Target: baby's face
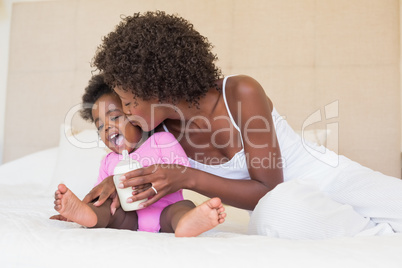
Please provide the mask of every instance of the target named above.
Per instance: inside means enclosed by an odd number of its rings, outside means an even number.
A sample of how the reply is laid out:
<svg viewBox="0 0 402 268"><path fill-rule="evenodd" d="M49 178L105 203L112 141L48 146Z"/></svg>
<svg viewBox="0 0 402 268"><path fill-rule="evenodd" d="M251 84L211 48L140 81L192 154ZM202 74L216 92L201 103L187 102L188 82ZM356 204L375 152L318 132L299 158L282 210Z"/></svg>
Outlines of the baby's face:
<svg viewBox="0 0 402 268"><path fill-rule="evenodd" d="M128 150L129 153L133 151L136 145L140 140L142 136L142 132L140 128L131 124L127 119L122 110L120 98L116 94L112 93L113 94L106 94L100 97L94 104L92 110L92 115L100 136L102 140L108 148L117 153L121 154L123 150Z"/></svg>

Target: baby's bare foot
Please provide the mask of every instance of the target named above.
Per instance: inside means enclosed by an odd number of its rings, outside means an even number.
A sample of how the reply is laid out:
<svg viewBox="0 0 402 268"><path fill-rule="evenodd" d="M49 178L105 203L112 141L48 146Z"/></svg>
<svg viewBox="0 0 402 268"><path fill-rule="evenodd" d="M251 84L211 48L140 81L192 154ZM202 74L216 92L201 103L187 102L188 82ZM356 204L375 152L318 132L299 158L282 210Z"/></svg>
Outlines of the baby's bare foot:
<svg viewBox="0 0 402 268"><path fill-rule="evenodd" d="M70 190L63 184L59 184L58 189L55 193L55 197L54 206L55 210L61 214L56 216L51 217L51 219L54 219L72 221L84 226L88 227L92 227L96 225L97 221L97 217L95 213L87 204L83 202Z"/></svg>
<svg viewBox="0 0 402 268"><path fill-rule="evenodd" d="M220 199L218 198L213 198L206 201L200 205L187 212L179 221L175 231L175 237L194 237L199 235L204 232L209 230L224 222L226 215L225 210Z"/></svg>

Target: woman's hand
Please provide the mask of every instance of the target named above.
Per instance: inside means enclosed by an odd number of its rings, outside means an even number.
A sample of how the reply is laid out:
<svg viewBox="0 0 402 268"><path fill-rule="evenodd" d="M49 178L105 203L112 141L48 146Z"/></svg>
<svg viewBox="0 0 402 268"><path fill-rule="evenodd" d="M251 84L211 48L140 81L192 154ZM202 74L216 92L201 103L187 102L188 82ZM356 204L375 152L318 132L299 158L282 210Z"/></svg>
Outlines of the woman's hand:
<svg viewBox="0 0 402 268"><path fill-rule="evenodd" d="M112 215L114 215L116 209L120 207L120 203L117 194L115 186L113 180L113 176L108 176L110 177L105 178L101 183L96 186L86 195L82 201L85 203L89 203L98 198L98 199L93 205L99 207L109 198L113 199L110 207Z"/></svg>
<svg viewBox="0 0 402 268"><path fill-rule="evenodd" d="M140 204L140 207L147 207L160 199L164 196L175 192L183 188L186 188L185 181L186 183L186 177L184 174L188 167L175 164L157 164L131 171L122 176L119 188L133 187L133 196L126 201L129 203L143 199L150 198L150 199Z"/></svg>
<svg viewBox="0 0 402 268"><path fill-rule="evenodd" d="M141 185L134 187L133 188L133 195L135 195L143 192L147 190L152 187L152 184L148 183L147 184Z"/></svg>

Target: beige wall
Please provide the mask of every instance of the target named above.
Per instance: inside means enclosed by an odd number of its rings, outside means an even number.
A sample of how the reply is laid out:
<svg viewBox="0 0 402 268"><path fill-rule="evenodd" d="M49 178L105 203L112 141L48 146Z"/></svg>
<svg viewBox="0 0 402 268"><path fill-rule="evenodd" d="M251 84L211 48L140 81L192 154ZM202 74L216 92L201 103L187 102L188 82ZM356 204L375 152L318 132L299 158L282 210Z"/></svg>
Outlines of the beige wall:
<svg viewBox="0 0 402 268"><path fill-rule="evenodd" d="M401 80L402 76L402 19L401 21L402 15L402 5L401 0L399 0L400 16L400 78ZM401 87L400 96L400 100L401 106L400 104L401 116L401 122L402 120L402 82L400 79L400 85ZM401 167L402 165L402 122L401 124ZM401 170L401 177L402 175L402 168Z"/></svg>
<svg viewBox="0 0 402 268"><path fill-rule="evenodd" d="M108 33L118 23L120 14L130 14L134 12L158 9L180 14L190 20L201 33L209 37L220 59L219 63L225 74L241 73L252 75L260 81L280 113L284 115L296 130L300 130L310 115L321 109L324 120L313 124L307 128L325 128L329 123L340 130L335 143L339 145L339 152L363 164L387 174L400 177L401 122L400 118L399 27L399 0L294 0L244 1L240 0L206 1L140 1L73 0L69 1L16 4L13 12L6 116L5 145L5 160L9 161L27 153L57 145L59 127L70 108L79 103L82 91L91 74L89 63L102 36ZM324 112L326 106L336 103L334 119Z"/></svg>
<svg viewBox="0 0 402 268"><path fill-rule="evenodd" d="M26 2L39 1L37 0L0 0L0 58L0 164L2 164L3 160L4 131L5 125L5 117L6 95L7 82L8 66L9 42L10 25L11 17L12 4L18 2ZM45 0L38 0L43 1Z"/></svg>
<svg viewBox="0 0 402 268"><path fill-rule="evenodd" d="M7 68L8 58L8 51L9 19L8 14L5 3L0 2L0 36L3 36L0 40L0 164L2 163L3 155L4 130L5 113L6 93Z"/></svg>

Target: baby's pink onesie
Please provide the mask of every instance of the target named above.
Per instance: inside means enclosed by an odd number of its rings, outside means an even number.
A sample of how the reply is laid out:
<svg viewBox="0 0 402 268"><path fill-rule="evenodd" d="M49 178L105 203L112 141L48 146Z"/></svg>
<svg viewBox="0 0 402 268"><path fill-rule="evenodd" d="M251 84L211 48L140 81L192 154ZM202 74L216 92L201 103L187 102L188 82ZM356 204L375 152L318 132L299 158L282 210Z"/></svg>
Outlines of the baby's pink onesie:
<svg viewBox="0 0 402 268"><path fill-rule="evenodd" d="M131 158L137 161L144 167L156 164L177 164L185 166L189 166L188 158L179 143L171 133L163 132L157 132L149 138L136 150L130 154ZM141 210L137 210L138 218L138 231L159 232L160 228L160 215L163 209L168 206L183 199L182 189L176 192L165 196L150 206ZM97 183L98 184L107 177L113 175L114 169L118 162L121 160L122 156L116 153L111 152L102 160ZM120 202L125 202L125 200L120 200Z"/></svg>

